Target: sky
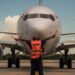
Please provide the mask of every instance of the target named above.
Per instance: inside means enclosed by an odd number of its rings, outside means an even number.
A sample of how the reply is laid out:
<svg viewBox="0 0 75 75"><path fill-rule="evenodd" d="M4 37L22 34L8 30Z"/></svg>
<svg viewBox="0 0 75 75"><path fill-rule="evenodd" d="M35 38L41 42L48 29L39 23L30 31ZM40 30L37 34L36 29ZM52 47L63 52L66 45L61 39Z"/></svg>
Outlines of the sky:
<svg viewBox="0 0 75 75"><path fill-rule="evenodd" d="M40 0L0 0L0 31L1 31L16 32L17 30L16 31L17 26L17 22L21 14L25 12L28 8L38 5L39 1ZM61 21L62 33L66 33L75 32L75 0L43 0L43 5L44 5L52 9L59 17ZM66 39L75 39L75 36L69 36L71 37L67 36L66 35ZM2 34L1 34L0 37L2 40L4 35ZM8 38L5 38L8 36L4 37L7 41Z"/></svg>

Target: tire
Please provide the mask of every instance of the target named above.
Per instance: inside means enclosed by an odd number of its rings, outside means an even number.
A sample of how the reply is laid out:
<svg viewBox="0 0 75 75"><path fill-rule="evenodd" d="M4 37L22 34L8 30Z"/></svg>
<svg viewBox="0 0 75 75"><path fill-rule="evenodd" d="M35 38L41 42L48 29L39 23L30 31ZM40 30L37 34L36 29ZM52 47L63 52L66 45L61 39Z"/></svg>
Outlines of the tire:
<svg viewBox="0 0 75 75"><path fill-rule="evenodd" d="M20 59L18 58L16 58L16 63L15 61L16 68L20 68Z"/></svg>
<svg viewBox="0 0 75 75"><path fill-rule="evenodd" d="M67 64L67 68L70 69L72 68L72 60L70 59L68 59Z"/></svg>
<svg viewBox="0 0 75 75"><path fill-rule="evenodd" d="M12 68L12 59L10 57L8 60L8 68Z"/></svg>
<svg viewBox="0 0 75 75"><path fill-rule="evenodd" d="M64 67L64 62L62 58L61 57L59 64L60 69L63 69Z"/></svg>

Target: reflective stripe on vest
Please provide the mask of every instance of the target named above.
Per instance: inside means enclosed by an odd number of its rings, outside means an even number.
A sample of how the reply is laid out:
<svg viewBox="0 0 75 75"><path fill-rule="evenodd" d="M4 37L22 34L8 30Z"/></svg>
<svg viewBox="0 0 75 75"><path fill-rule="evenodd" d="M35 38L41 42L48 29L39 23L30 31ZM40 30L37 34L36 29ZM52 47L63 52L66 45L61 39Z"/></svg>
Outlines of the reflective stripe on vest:
<svg viewBox="0 0 75 75"><path fill-rule="evenodd" d="M41 40L36 40L31 42L32 46L31 57L32 59L36 59L39 58L42 53L41 44Z"/></svg>

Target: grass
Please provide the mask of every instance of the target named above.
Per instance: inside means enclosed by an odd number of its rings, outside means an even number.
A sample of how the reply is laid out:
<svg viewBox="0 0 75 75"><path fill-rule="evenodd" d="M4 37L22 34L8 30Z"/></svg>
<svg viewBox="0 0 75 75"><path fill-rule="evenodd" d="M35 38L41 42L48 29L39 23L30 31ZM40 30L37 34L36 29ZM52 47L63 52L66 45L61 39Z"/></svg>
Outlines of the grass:
<svg viewBox="0 0 75 75"><path fill-rule="evenodd" d="M63 57L65 56L62 55L53 55L55 56L46 57L48 58L44 58L42 59L49 60L58 60ZM16 58L19 58L23 60L29 60L30 58L31 57L27 57L23 55L17 55ZM3 56L2 58L3 60L7 60L9 57L13 57L12 56L8 54L8 55ZM67 57L69 57L73 60L75 60L75 54L71 54Z"/></svg>

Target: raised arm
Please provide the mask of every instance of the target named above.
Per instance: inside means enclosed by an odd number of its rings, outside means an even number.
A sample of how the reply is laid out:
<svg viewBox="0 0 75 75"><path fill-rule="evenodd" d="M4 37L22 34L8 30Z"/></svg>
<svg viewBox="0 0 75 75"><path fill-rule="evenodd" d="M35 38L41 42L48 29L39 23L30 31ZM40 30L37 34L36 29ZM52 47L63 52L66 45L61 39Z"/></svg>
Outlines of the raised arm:
<svg viewBox="0 0 75 75"><path fill-rule="evenodd" d="M55 37L55 35L53 35L43 40L47 40L46 41L51 39Z"/></svg>
<svg viewBox="0 0 75 75"><path fill-rule="evenodd" d="M15 38L16 41L21 41L28 42L30 40L22 39Z"/></svg>
<svg viewBox="0 0 75 75"><path fill-rule="evenodd" d="M13 36L12 36L14 40L18 42L18 41L22 41L26 42L30 40L22 39L16 38Z"/></svg>
<svg viewBox="0 0 75 75"><path fill-rule="evenodd" d="M56 32L56 33L49 37L43 40L45 40L45 41L49 40L53 38L54 39L56 35L57 31Z"/></svg>

